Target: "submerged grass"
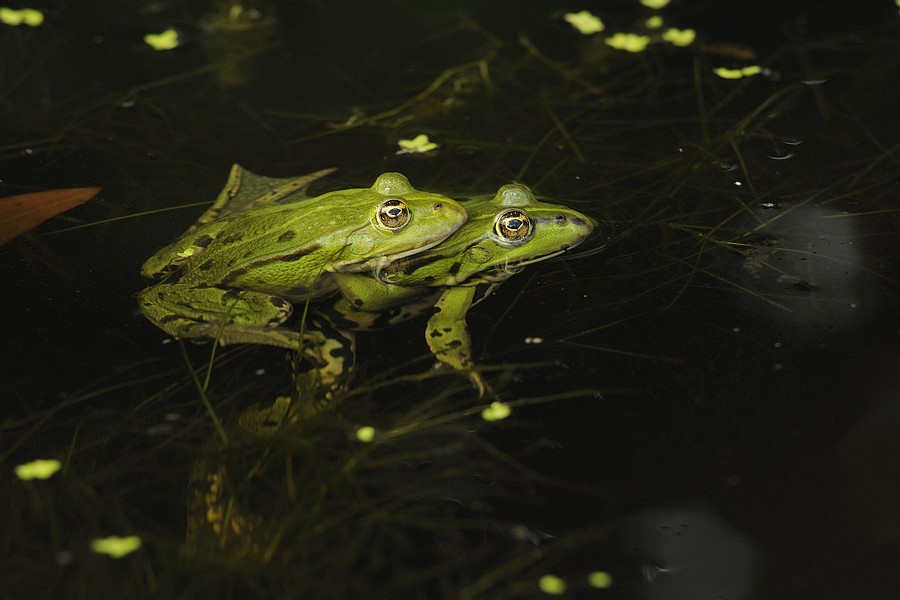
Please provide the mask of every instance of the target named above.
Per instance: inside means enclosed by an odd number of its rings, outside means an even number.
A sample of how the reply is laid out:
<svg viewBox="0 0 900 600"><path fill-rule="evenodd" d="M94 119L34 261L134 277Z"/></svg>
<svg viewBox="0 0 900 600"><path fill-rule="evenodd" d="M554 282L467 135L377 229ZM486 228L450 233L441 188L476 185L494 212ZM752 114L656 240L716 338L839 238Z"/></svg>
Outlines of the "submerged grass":
<svg viewBox="0 0 900 600"><path fill-rule="evenodd" d="M219 364L208 399L230 415L227 439L218 435L196 399L200 395L187 377L179 386L140 405L125 420L120 412L96 412L82 419L67 448L60 448L64 469L49 481L7 482L3 489L8 511L3 559L16 568L4 575L4 592L15 596L38 579L47 583L46 592L68 597L95 597L115 587L116 593L144 597L241 597L245 595L316 598L347 597L393 598L432 589L436 596L458 587L488 567L532 551L516 517L522 509L504 510L511 500L537 502L535 487L549 483L484 437L496 427L481 420L464 379L453 385L356 385L346 401L339 397L334 406L258 437L236 425L235 417L251 402L268 403L275 389L245 384L245 372ZM139 551L116 561L90 552L90 540L112 534L138 536L144 543ZM375 428L373 441L361 442L355 433L364 425ZM210 511L226 511L217 532L210 527ZM7 465L34 451L26 446L6 459ZM221 495L211 499L209 484L213 477ZM91 568L101 568L100 576L82 577Z"/></svg>

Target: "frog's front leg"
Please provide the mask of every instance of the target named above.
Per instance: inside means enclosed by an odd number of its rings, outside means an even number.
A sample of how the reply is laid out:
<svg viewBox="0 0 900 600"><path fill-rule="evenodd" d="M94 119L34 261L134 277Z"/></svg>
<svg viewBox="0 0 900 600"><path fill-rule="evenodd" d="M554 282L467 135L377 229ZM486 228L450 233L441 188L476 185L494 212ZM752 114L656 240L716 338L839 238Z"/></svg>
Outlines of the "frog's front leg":
<svg viewBox="0 0 900 600"><path fill-rule="evenodd" d="M257 292L172 284L159 284L139 292L138 300L142 313L153 323L173 337L196 340L202 339L215 340L224 345L238 343L262 344L296 350L300 347L302 341L299 333L280 326L292 313L291 303L275 296Z"/></svg>
<svg viewBox="0 0 900 600"><path fill-rule="evenodd" d="M484 396L486 385L480 374L473 370L474 364L471 357L471 341L465 318L466 312L471 305L476 291L474 287L468 286L449 287L434 305L434 313L429 320L426 329L426 340L432 352L440 362L456 369L469 370L469 378L478 390L480 396Z"/></svg>

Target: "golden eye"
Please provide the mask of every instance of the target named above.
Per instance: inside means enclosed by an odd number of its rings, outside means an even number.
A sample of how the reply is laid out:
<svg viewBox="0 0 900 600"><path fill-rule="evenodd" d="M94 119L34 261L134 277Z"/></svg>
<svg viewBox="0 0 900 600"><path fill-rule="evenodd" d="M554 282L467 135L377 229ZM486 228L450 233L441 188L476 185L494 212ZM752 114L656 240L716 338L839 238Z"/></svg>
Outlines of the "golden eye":
<svg viewBox="0 0 900 600"><path fill-rule="evenodd" d="M523 212L516 210L510 210L500 214L495 223L494 231L498 236L507 241L520 241L529 237L532 231L532 223L528 216Z"/></svg>
<svg viewBox="0 0 900 600"><path fill-rule="evenodd" d="M384 202L379 208L377 213L377 217L380 224L388 229L396 231L402 229L408 224L410 217L409 210L405 202L399 199L391 199Z"/></svg>

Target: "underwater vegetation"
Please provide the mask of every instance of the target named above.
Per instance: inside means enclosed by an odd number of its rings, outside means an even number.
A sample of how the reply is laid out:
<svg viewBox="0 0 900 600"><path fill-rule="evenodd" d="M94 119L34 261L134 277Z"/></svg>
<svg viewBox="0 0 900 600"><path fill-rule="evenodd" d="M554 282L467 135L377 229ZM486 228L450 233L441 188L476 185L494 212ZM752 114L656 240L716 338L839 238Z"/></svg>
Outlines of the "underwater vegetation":
<svg viewBox="0 0 900 600"><path fill-rule="evenodd" d="M624 1L603 5L452 2L441 9L406 3L95 2L84 5L0 8L1 224L20 223L0 250L4 287L0 516L0 597L334 598L755 597L889 597L899 583L895 474L898 265L898 104L883 91L900 68L897 5L887 0L845 14L830 7L732 6ZM464 201L521 184L540 201L567 207L599 225L579 246L523 270L464 313L471 336L471 362L462 369L437 369L422 335L430 314L356 336L356 364L321 403L312 362L276 346L195 344L145 322L137 306L141 264L209 209L234 163L279 179L336 166L335 173L309 184L309 197L371 186L380 173L402 172L417 188ZM36 202L75 188L82 203L53 216ZM295 301L295 328L315 304ZM395 265L384 272L399 278L415 271ZM488 384L483 397L471 383L473 373Z"/></svg>

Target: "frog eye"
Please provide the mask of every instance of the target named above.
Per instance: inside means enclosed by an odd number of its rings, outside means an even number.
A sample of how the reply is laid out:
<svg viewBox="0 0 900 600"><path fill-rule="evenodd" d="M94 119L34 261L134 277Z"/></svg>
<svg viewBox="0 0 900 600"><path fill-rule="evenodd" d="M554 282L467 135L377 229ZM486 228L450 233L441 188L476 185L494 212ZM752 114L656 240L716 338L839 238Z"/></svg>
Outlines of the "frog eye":
<svg viewBox="0 0 900 600"><path fill-rule="evenodd" d="M500 214L496 220L494 228L494 232L501 238L506 241L522 241L529 237L532 232L532 222L528 216L523 212L518 210L509 210Z"/></svg>
<svg viewBox="0 0 900 600"><path fill-rule="evenodd" d="M390 199L381 204L377 212L378 222L386 228L395 231L403 228L408 224L410 217L409 209L403 200L396 199Z"/></svg>

